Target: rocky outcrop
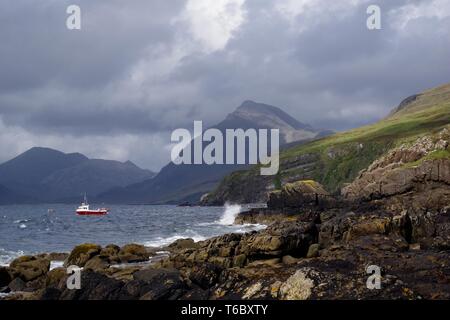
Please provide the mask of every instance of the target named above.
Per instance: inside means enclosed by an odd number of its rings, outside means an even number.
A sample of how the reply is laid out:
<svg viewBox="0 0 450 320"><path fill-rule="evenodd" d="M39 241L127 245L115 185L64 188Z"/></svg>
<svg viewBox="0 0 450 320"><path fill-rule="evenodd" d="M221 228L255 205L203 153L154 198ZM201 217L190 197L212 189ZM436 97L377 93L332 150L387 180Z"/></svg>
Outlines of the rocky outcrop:
<svg viewBox="0 0 450 320"><path fill-rule="evenodd" d="M390 151L388 154L372 163L366 170L362 171L358 177L353 182L342 189L342 194L345 199L352 201L370 201L380 199L387 199L395 197L403 203L397 206L401 208L408 207L412 208L416 207L437 209L445 206L450 201L450 156L449 149L450 133L449 129L445 129L435 136L426 136L419 139L410 145L403 145Z"/></svg>
<svg viewBox="0 0 450 320"><path fill-rule="evenodd" d="M93 257L99 254L101 250L101 246L94 244L83 244L76 246L71 252L69 256L66 260L64 264L66 267L72 265L79 266L77 267L82 267Z"/></svg>
<svg viewBox="0 0 450 320"><path fill-rule="evenodd" d="M329 193L318 183L312 180L305 180L301 181L298 181L284 185L281 190L273 191L269 193L269 199L267 205L269 209L295 208L316 207L322 207L329 206L333 201L333 200Z"/></svg>
<svg viewBox="0 0 450 320"><path fill-rule="evenodd" d="M40 258L33 256L22 256L12 261L9 268L10 272L16 277L20 278L24 281L28 282L36 279L46 274L49 270L50 265L50 261L44 258Z"/></svg>

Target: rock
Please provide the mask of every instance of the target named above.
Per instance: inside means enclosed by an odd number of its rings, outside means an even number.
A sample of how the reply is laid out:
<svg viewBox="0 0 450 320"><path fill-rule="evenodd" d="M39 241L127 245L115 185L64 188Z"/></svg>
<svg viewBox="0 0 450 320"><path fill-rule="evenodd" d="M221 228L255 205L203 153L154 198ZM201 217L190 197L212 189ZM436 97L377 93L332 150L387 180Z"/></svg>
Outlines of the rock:
<svg viewBox="0 0 450 320"><path fill-rule="evenodd" d="M184 292L185 285L181 279L180 271L173 269L152 269L150 268L139 271L134 274L134 280L146 285L142 286L148 291L140 297L141 300L161 300L159 299L170 300L175 299L181 296Z"/></svg>
<svg viewBox="0 0 450 320"><path fill-rule="evenodd" d="M177 240L168 246L167 247L168 250L171 251L187 249L194 248L198 248L199 246L194 240L189 238L190 239L181 239Z"/></svg>
<svg viewBox="0 0 450 320"><path fill-rule="evenodd" d="M51 252L53 253L43 254L42 257L47 259L51 261L64 261L68 258L69 254L67 253Z"/></svg>
<svg viewBox="0 0 450 320"><path fill-rule="evenodd" d="M308 273L313 272L312 270L304 269L298 270L282 284L279 290L279 295L281 299L286 300L305 300L310 298L312 290L315 284L313 280L308 277Z"/></svg>
<svg viewBox="0 0 450 320"><path fill-rule="evenodd" d="M209 263L204 264L196 265L188 271L188 275L189 279L195 284L201 288L205 290L211 287L216 284L223 269L216 265Z"/></svg>
<svg viewBox="0 0 450 320"><path fill-rule="evenodd" d="M99 256L103 258L108 258L104 260L107 260L112 264L120 262L119 256L118 256L120 249L120 247L116 245L112 244L110 244L103 248L102 248L99 254Z"/></svg>
<svg viewBox="0 0 450 320"><path fill-rule="evenodd" d="M50 263L49 259L34 257L36 256L23 256L16 259L11 262L10 267L11 273L25 281L30 281L35 279L44 275L49 271Z"/></svg>
<svg viewBox="0 0 450 320"><path fill-rule="evenodd" d="M296 264L300 259L295 258L289 255L287 255L282 257L282 263L288 265Z"/></svg>
<svg viewBox="0 0 450 320"><path fill-rule="evenodd" d="M139 262L148 261L149 257L149 254L145 246L137 244L127 244L121 248L118 254L119 258L122 263L128 263Z"/></svg>
<svg viewBox="0 0 450 320"><path fill-rule="evenodd" d="M413 208L439 209L445 206L450 196L448 188L450 181L450 159L444 155L435 157L428 157L437 152L444 152L448 150L449 138L447 134L443 134L445 128L440 134L427 136L420 138L410 145L404 145L393 149L384 156L375 161L350 184L342 188L341 192L345 199L352 201L370 201L378 199L386 199L406 195L399 207L403 209L408 207ZM413 198L407 195L413 191Z"/></svg>
<svg viewBox="0 0 450 320"><path fill-rule="evenodd" d="M240 254L235 256L234 255L233 262L233 267L242 267L246 264L247 258L248 257L244 254Z"/></svg>
<svg viewBox="0 0 450 320"><path fill-rule="evenodd" d="M67 278L66 268L55 268L47 273L46 282L46 287L53 287L58 288L62 280ZM65 280L64 282L65 285Z"/></svg>
<svg viewBox="0 0 450 320"><path fill-rule="evenodd" d="M287 184L280 190L273 191L269 193L269 198L267 205L269 209L296 208L300 208L314 206L316 207L329 205L328 204L333 201L330 195L318 182L311 180L305 180Z"/></svg>
<svg viewBox="0 0 450 320"><path fill-rule="evenodd" d="M350 241L361 236L364 236L372 234L387 234L391 227L391 219L387 218L381 218L371 217L367 219L361 219L357 220L350 226L348 230L344 235L344 241Z"/></svg>
<svg viewBox="0 0 450 320"><path fill-rule="evenodd" d="M10 290L14 292L15 291L23 291L26 287L26 283L20 278L16 278L10 282L8 286Z"/></svg>
<svg viewBox="0 0 450 320"><path fill-rule="evenodd" d="M109 259L105 257L98 256L94 256L94 257L87 261L84 266L84 269L88 270L99 271L109 268L110 264Z"/></svg>
<svg viewBox="0 0 450 320"><path fill-rule="evenodd" d="M6 286L10 283L12 279L10 274L8 270L8 268L4 267L0 267L0 287L2 287Z"/></svg>
<svg viewBox="0 0 450 320"><path fill-rule="evenodd" d="M109 277L100 273L91 271L83 271L81 274L81 289L77 290L70 290L66 288L63 289L60 298L62 300L114 300L131 299L132 297L122 290L124 284L123 282Z"/></svg>
<svg viewBox="0 0 450 320"><path fill-rule="evenodd" d="M309 258L314 258L319 256L319 244L311 244L309 248L306 257Z"/></svg>
<svg viewBox="0 0 450 320"><path fill-rule="evenodd" d="M238 252L243 253L250 259L254 259L280 257L284 255L292 255L296 257L301 257L306 255L309 245L315 241L317 231L314 224L303 222L297 222L293 223L287 222L277 224L273 224L266 229L253 235L247 237L241 241Z"/></svg>
<svg viewBox="0 0 450 320"><path fill-rule="evenodd" d="M64 265L66 267L73 265L80 267L84 267L84 266L88 260L89 260L93 257L99 254L101 250L101 248L99 245L91 244L86 243L86 244L79 245L74 248L65 262Z"/></svg>

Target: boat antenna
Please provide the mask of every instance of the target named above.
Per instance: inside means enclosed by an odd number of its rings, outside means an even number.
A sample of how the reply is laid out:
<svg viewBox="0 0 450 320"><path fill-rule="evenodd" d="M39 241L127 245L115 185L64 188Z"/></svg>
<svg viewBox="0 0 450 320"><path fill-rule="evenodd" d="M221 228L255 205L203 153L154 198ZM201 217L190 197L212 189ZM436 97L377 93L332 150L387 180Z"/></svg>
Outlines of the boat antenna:
<svg viewBox="0 0 450 320"><path fill-rule="evenodd" d="M87 204L87 196L85 191L84 196L84 203Z"/></svg>

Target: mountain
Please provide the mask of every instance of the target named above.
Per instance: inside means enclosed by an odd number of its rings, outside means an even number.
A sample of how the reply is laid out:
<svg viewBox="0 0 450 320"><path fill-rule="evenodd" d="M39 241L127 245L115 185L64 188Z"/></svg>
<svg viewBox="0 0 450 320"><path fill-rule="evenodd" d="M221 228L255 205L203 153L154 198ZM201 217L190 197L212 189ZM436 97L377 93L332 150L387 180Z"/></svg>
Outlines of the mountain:
<svg viewBox="0 0 450 320"><path fill-rule="evenodd" d="M98 199L105 202L134 203L180 203L185 201L192 202L198 202L201 196L215 188L220 180L227 174L234 171L246 169L246 165L176 165L169 163L152 179L122 188L115 188L100 195ZM312 139L318 136L327 135L328 131L317 130L306 124L299 122L277 107L251 101L245 101L233 112L226 117L223 121L212 127L218 129L223 133L228 129L280 129L280 144L295 143Z"/></svg>
<svg viewBox="0 0 450 320"><path fill-rule="evenodd" d="M94 159L90 159L83 155L78 153L67 154L54 149L35 147L0 165L0 183L3 187L2 193L4 198L14 199L18 203L31 201L38 202L46 202L75 201L85 192L93 196L114 187L128 185L151 178L155 173L141 169L129 161L124 163L116 161Z"/></svg>
<svg viewBox="0 0 450 320"><path fill-rule="evenodd" d="M0 205L10 204L21 203L29 203L34 201L30 198L17 194L9 189L2 185L0 185Z"/></svg>
<svg viewBox="0 0 450 320"><path fill-rule="evenodd" d="M280 184L301 180L314 180L321 183L331 192L338 192L343 185L350 182L376 159L395 147L410 143L419 137L428 134L433 134L450 125L450 83L409 97L404 100L384 119L374 124L332 135L286 149L280 153L280 172L276 177L260 176L258 166L254 166L250 169L234 172L227 176L220 182L219 186L204 199L203 204L210 205L217 205L227 202L244 203L265 202L268 191L278 188ZM442 153L443 157L449 154Z"/></svg>

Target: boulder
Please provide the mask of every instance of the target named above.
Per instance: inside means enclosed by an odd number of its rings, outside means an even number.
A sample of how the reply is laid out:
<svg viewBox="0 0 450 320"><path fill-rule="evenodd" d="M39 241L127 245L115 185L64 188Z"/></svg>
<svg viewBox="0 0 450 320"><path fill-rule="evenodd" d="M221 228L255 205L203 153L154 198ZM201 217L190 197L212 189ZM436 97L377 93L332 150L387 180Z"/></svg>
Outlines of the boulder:
<svg viewBox="0 0 450 320"><path fill-rule="evenodd" d="M304 180L291 183L288 183L280 190L273 191L269 193L269 198L267 205L269 209L301 208L314 206L313 207L327 206L331 202L332 198L322 185L315 181L311 180Z"/></svg>
<svg viewBox="0 0 450 320"><path fill-rule="evenodd" d="M127 263L140 262L147 261L149 258L149 254L145 246L137 244L127 244L121 248L118 254L119 259L123 263Z"/></svg>
<svg viewBox="0 0 450 320"><path fill-rule="evenodd" d="M58 288L60 285L61 281L67 277L66 269L64 268L55 268L47 273L46 282L46 287L53 287Z"/></svg>
<svg viewBox="0 0 450 320"><path fill-rule="evenodd" d="M49 271L50 265L50 261L45 258L41 258L33 256L22 256L12 261L10 265L10 271L15 277L19 277L23 280L27 282L35 279L44 275Z"/></svg>
<svg viewBox="0 0 450 320"><path fill-rule="evenodd" d="M95 256L94 257L87 261L84 266L84 269L88 270L99 271L109 268L110 264L109 260L107 257Z"/></svg>
<svg viewBox="0 0 450 320"><path fill-rule="evenodd" d="M249 259L254 260L264 258L268 259L276 257L280 258L285 255L291 255L295 257L303 257L305 256L310 245L315 241L317 231L315 225L311 223L296 221L298 222L285 222L273 224L264 230L244 238L237 249L237 253L244 253Z"/></svg>
<svg viewBox="0 0 450 320"><path fill-rule="evenodd" d="M199 246L200 245L193 240L194 239L189 238L187 239L181 239L177 240L168 246L167 247L168 250L171 251L176 251L186 249L194 248L198 248Z"/></svg>
<svg viewBox="0 0 450 320"><path fill-rule="evenodd" d="M118 256L118 255L120 251L120 247L116 245L112 244L110 244L103 248L102 248L99 254L100 257L105 258L111 263L118 263L120 260Z"/></svg>
<svg viewBox="0 0 450 320"><path fill-rule="evenodd" d="M87 243L86 244L82 244L75 247L72 251L69 256L65 261L64 265L67 267L73 265L80 267L84 267L84 266L88 260L89 260L93 257L99 254L101 250L101 246L95 244L91 244Z"/></svg>

